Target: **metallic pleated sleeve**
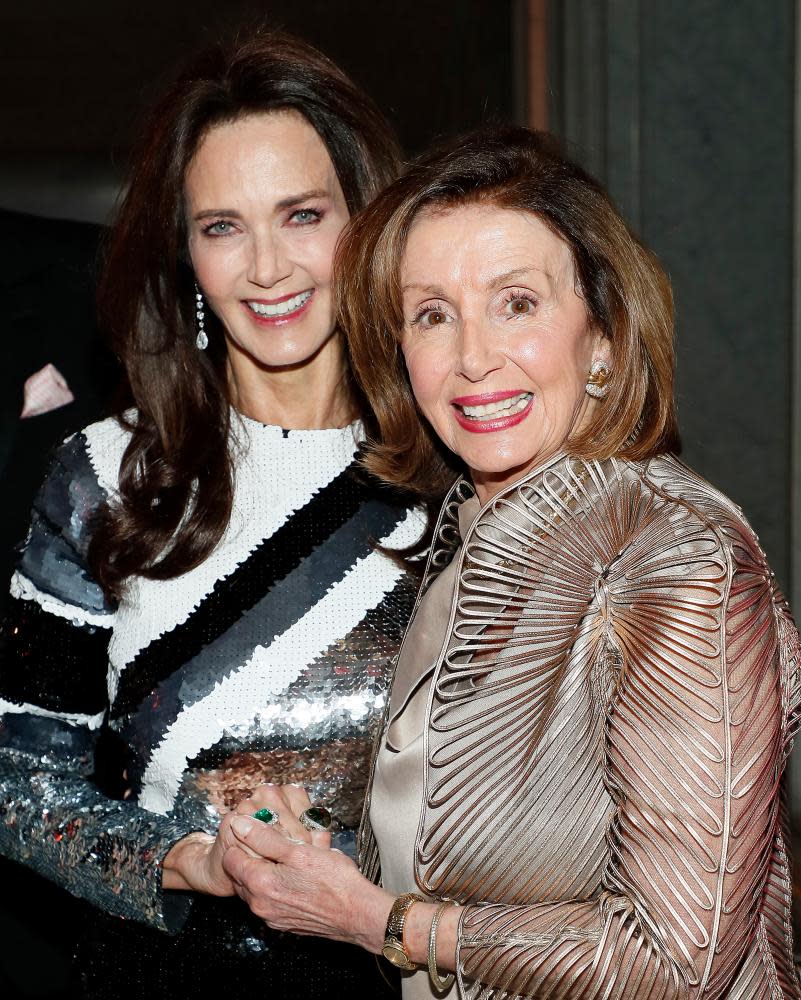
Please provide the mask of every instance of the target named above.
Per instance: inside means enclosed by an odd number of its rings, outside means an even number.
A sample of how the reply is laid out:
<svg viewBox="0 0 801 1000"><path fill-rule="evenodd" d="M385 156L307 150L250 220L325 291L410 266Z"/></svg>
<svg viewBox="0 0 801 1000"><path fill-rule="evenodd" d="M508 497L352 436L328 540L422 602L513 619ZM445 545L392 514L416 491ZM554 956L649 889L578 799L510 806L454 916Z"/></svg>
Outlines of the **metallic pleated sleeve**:
<svg viewBox="0 0 801 1000"><path fill-rule="evenodd" d="M103 496L80 434L62 446L35 503L30 531L11 589L11 597L0 643L0 852L112 914L171 929L182 923L186 903L181 894L161 894L161 862L169 847L189 831L182 824L104 795L92 781L95 745L107 708L107 647L115 615L86 566L89 522Z"/></svg>
<svg viewBox="0 0 801 1000"><path fill-rule="evenodd" d="M426 784L415 859L418 884L431 896L464 902L458 937L458 986L461 997L479 998L727 998L731 1000L801 996L793 968L783 774L799 704L799 638L757 542L737 508L672 457L645 463L560 461L495 500L478 518L463 545L450 637L434 682L426 740Z"/></svg>

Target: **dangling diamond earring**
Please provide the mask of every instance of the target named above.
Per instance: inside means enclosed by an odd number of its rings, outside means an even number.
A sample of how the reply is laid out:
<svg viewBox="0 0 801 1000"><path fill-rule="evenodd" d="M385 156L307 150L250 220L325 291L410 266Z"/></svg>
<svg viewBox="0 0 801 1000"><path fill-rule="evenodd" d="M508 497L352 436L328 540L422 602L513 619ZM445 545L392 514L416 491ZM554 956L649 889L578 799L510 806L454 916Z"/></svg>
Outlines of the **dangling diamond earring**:
<svg viewBox="0 0 801 1000"><path fill-rule="evenodd" d="M204 305L203 296L196 282L195 283L196 302L195 306L196 310L197 328L196 347L200 350L205 350L208 345L208 338L204 328Z"/></svg>
<svg viewBox="0 0 801 1000"><path fill-rule="evenodd" d="M605 361L599 359L593 361L585 389L587 393L594 398L598 399L602 399L609 393L609 383L611 379L612 371L611 366Z"/></svg>

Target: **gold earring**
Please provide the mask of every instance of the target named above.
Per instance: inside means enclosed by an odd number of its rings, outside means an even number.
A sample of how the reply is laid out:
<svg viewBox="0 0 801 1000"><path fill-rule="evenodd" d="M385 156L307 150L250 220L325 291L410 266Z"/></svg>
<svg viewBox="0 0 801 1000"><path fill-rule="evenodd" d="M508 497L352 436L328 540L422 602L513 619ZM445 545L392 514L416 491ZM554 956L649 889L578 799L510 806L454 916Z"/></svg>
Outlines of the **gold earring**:
<svg viewBox="0 0 801 1000"><path fill-rule="evenodd" d="M608 394L612 371L611 366L604 360L600 359L593 361L585 389L587 393L594 398L599 399L603 398Z"/></svg>

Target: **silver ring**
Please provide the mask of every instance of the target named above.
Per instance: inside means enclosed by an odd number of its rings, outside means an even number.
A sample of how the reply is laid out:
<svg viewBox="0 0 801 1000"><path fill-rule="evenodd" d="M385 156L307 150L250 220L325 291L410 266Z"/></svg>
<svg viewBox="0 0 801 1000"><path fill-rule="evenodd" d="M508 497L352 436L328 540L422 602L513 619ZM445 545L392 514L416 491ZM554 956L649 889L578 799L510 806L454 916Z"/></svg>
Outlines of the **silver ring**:
<svg viewBox="0 0 801 1000"><path fill-rule="evenodd" d="M301 813L298 818L302 826L306 829L313 832L327 832L330 828L332 824L332 816L329 810L322 806L312 805Z"/></svg>

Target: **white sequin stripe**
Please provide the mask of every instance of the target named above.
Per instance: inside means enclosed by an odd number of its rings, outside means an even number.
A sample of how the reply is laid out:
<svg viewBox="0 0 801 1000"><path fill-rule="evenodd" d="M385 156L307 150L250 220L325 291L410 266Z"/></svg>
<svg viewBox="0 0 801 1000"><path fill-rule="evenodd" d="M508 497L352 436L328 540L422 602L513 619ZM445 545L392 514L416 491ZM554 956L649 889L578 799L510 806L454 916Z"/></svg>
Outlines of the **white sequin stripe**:
<svg viewBox="0 0 801 1000"><path fill-rule="evenodd" d="M120 466L124 452L130 438L130 432L121 426L115 418L108 418L83 428L82 432L86 440L88 458L102 489L113 496L117 493Z"/></svg>
<svg viewBox="0 0 801 1000"><path fill-rule="evenodd" d="M0 715L7 714L27 714L40 717L54 719L75 726L83 726L93 730L99 729L102 724L105 714L105 710L93 716L83 714L54 712L29 703L20 704L9 702L0 697Z"/></svg>
<svg viewBox="0 0 801 1000"><path fill-rule="evenodd" d="M333 644L354 628L393 588L403 572L395 563L380 553L374 551L357 562L308 613L266 647L257 647L252 657L234 674L224 680L205 698L185 710L168 729L152 756L144 775L139 805L156 813L166 814L173 805L187 761L216 743L227 729L247 717L259 715L260 703L265 706L299 677L303 670ZM416 541L421 532L421 516L412 510L382 543L392 547L404 547Z"/></svg>
<svg viewBox="0 0 801 1000"><path fill-rule="evenodd" d="M119 675L143 648L186 621L219 581L231 575L265 540L269 538L316 494L351 464L355 448L352 430L348 428L331 431L310 432L283 440L275 428L261 428L265 433L254 432L250 449L241 461L237 472L236 493L231 522L221 542L201 565L177 578L161 581L137 577L130 580L124 599L118 608L114 631L109 648L109 657L113 665L110 698L114 698Z"/></svg>
<svg viewBox="0 0 801 1000"><path fill-rule="evenodd" d="M30 579L17 570L12 577L10 585L10 593L14 598L33 601L46 612L68 621L77 626L91 625L106 628L112 628L114 620L113 613L92 612L72 604L67 604L52 595L40 591Z"/></svg>

